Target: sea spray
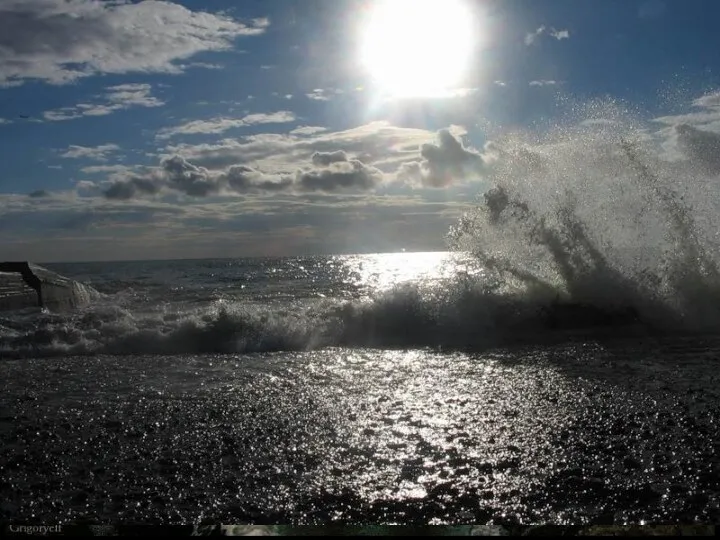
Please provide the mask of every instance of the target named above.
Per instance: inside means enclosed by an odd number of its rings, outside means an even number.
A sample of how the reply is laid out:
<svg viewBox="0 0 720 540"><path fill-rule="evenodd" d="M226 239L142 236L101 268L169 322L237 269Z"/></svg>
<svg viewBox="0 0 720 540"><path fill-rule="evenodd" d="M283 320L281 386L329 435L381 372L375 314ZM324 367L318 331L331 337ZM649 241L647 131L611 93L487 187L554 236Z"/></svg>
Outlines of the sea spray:
<svg viewBox="0 0 720 540"><path fill-rule="evenodd" d="M448 235L455 249L472 252L487 270L490 278L518 297L532 295L556 306L561 302L609 311L634 310L646 324L667 330L714 331L720 322L720 275L717 264L717 247L708 231L718 226L716 214L704 215L702 229L695 218L697 211L677 189L701 191L709 180L699 172L693 161L669 163L659 158L650 141L634 128L615 122L611 125L586 125L555 133L544 141L528 140L516 135L495 143L488 149L494 153L494 161L487 178L492 186L483 194L477 210L464 216Z"/></svg>
<svg viewBox="0 0 720 540"><path fill-rule="evenodd" d="M448 234L454 257L438 256L444 267L433 270L426 254L414 262L429 271L423 280L407 272L414 254L394 254L385 262L377 255L326 258L149 263L136 267L159 278L150 286L126 270L108 268L107 294L86 308L67 313L27 312L0 315L0 359L87 354L133 355L234 354L313 350L326 347L460 348L477 350L502 344L537 343L546 339L563 340L578 329L589 339L604 339L608 336L716 332L720 323L720 273L718 266L720 203L719 165L712 133L679 123L652 133L624 110L594 104L592 118L542 135L504 134L485 147L483 176L477 208L463 216Z"/></svg>

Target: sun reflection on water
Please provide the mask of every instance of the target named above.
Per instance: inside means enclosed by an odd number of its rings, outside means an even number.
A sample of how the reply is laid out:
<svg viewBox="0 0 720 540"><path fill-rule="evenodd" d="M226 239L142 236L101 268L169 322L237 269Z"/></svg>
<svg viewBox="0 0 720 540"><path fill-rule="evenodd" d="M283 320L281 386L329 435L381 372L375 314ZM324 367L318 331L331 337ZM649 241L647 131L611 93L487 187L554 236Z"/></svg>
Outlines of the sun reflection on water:
<svg viewBox="0 0 720 540"><path fill-rule="evenodd" d="M403 283L412 282L429 283L440 282L454 278L460 272L473 273L469 257L457 253L447 252L418 252L410 253L400 252L398 253L384 253L338 257L339 261L344 267L346 284L366 290L380 292L385 291Z"/></svg>

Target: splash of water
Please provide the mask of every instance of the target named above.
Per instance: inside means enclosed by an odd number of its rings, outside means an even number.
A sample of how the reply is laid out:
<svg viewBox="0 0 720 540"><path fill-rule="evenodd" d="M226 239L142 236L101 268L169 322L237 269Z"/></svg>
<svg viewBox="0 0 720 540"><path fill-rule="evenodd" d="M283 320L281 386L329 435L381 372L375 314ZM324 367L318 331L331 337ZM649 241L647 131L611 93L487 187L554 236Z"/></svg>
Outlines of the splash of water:
<svg viewBox="0 0 720 540"><path fill-rule="evenodd" d="M715 331L720 323L720 275L716 237L718 209L716 178L695 159L669 161L659 154L655 139L617 113L611 122L592 123L557 131L540 141L517 135L507 137L487 147L493 164L487 178L492 187L485 192L476 210L465 215L448 235L453 248L471 252L481 261L497 293L514 302L544 306L579 305L607 312L632 314L647 324L672 330Z"/></svg>
<svg viewBox="0 0 720 540"><path fill-rule="evenodd" d="M305 298L276 304L248 302L239 298L226 305L203 305L182 309L176 304L168 311L146 310L142 302L119 307L117 294L84 310L66 314L38 313L0 317L0 358L89 354L187 354L304 351L326 347L405 347L478 348L541 338L554 329L580 329L601 337L600 327L609 328L611 337L634 325L666 332L717 332L720 321L720 159L720 135L680 123L665 130L666 141L674 137L682 154L668 157L665 145L625 112L600 106L593 113L603 119L557 130L540 138L523 135L506 135L486 148L488 186L475 210L465 215L448 234L453 249L474 254L479 264L432 285L412 282L381 291L369 299ZM718 103L716 117L720 119L719 93L707 102Z"/></svg>

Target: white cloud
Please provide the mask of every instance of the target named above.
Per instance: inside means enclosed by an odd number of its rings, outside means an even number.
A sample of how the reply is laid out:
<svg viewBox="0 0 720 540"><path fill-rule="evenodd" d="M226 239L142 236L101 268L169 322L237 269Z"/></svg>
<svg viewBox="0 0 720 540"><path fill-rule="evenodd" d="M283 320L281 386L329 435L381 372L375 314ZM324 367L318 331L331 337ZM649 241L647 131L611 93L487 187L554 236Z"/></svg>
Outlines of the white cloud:
<svg viewBox="0 0 720 540"><path fill-rule="evenodd" d="M307 136L312 135L323 132L328 130L326 128L317 126L301 126L294 129L289 132L290 135Z"/></svg>
<svg viewBox="0 0 720 540"><path fill-rule="evenodd" d="M280 111L272 113L258 113L247 115L243 119L246 125L267 124L295 122L296 118L295 114L289 111Z"/></svg>
<svg viewBox="0 0 720 540"><path fill-rule="evenodd" d="M230 129L243 126L245 125L242 119L224 118L216 118L208 120L196 120L177 126L169 128L164 128L157 133L156 138L161 139L168 139L175 136L180 135L211 134L221 133Z"/></svg>
<svg viewBox="0 0 720 540"><path fill-rule="evenodd" d="M62 121L74 119L79 118L83 116L80 111L73 107L64 107L64 108L47 111L43 112L43 118L48 121Z"/></svg>
<svg viewBox="0 0 720 540"><path fill-rule="evenodd" d="M479 91L479 88L456 88L439 93L430 97L443 98L460 98L469 96L475 94Z"/></svg>
<svg viewBox="0 0 720 540"><path fill-rule="evenodd" d="M565 39L569 39L570 35L569 30L557 30L554 28L549 28L543 25L538 28L534 31L525 35L525 45L530 46L537 42L537 41L541 36L546 35L559 41Z"/></svg>
<svg viewBox="0 0 720 540"><path fill-rule="evenodd" d="M148 84L124 84L105 88L106 92L102 95L94 97L102 101L93 103L80 103L73 106L43 112L43 118L48 121L62 121L91 116L103 116L111 114L117 111L138 107L160 107L165 103L152 95L152 87Z"/></svg>
<svg viewBox="0 0 720 540"><path fill-rule="evenodd" d="M533 44L539 36L540 36L545 32L546 28L545 26L540 26L536 31L526 34L525 41L526 46L529 46Z"/></svg>
<svg viewBox="0 0 720 540"><path fill-rule="evenodd" d="M94 190L98 188L97 184L94 182L85 180L81 180L81 181L76 182L75 186L77 190Z"/></svg>
<svg viewBox="0 0 720 540"><path fill-rule="evenodd" d="M263 124L289 123L296 121L296 116L291 111L280 111L272 113L261 113L251 114L241 118L226 118L220 117L207 120L196 120L177 126L169 128L165 128L159 131L156 138L161 139L168 139L180 135L213 134L221 133L234 128Z"/></svg>
<svg viewBox="0 0 720 540"><path fill-rule="evenodd" d="M178 67L184 71L188 69L202 69L219 70L225 67L219 64L214 64L202 62L194 62L180 65Z"/></svg>
<svg viewBox="0 0 720 540"><path fill-rule="evenodd" d="M570 35L569 31L567 30L554 30L554 29L549 32L549 35L557 40L569 39Z"/></svg>
<svg viewBox="0 0 720 540"><path fill-rule="evenodd" d="M720 171L720 92L714 92L702 96L694 100L692 104L698 111L677 115L656 118L654 121L663 125L658 134L661 138L662 157L669 161L679 161L691 159L699 166L707 171L712 171L716 173Z"/></svg>
<svg viewBox="0 0 720 540"><path fill-rule="evenodd" d="M11 124L12 122L13 121L4 118L0 118L0 125L7 124Z"/></svg>
<svg viewBox="0 0 720 540"><path fill-rule="evenodd" d="M105 73L120 74L140 72L180 73L184 67L177 62L205 51L230 50L236 37L263 34L269 23L267 19L258 19L245 23L220 15L190 10L173 2L150 0L140 2L81 0L3 0L0 4L0 85L15 86L31 79L57 84L64 84L86 76Z"/></svg>
<svg viewBox="0 0 720 540"><path fill-rule="evenodd" d="M69 146L68 150L59 157L70 159L87 159L101 161L107 160L108 154L116 152L120 150L119 146L115 144L107 144L94 147L88 147L73 145Z"/></svg>
<svg viewBox="0 0 720 540"><path fill-rule="evenodd" d="M669 126L688 125L702 129L720 132L720 92L713 92L702 96L692 101L692 106L699 110L683 114L654 118L655 122Z"/></svg>
<svg viewBox="0 0 720 540"><path fill-rule="evenodd" d="M133 168L125 165L97 165L91 166L84 167L80 169L82 173L89 174L107 174L122 173L126 173L134 169Z"/></svg>
<svg viewBox="0 0 720 540"><path fill-rule="evenodd" d="M330 96L328 95L328 91L321 89L315 89L305 95L310 99L316 101L330 101Z"/></svg>
<svg viewBox="0 0 720 540"><path fill-rule="evenodd" d="M500 80L497 80L493 82L495 85L503 87L507 86L507 83L504 81Z"/></svg>
<svg viewBox="0 0 720 540"><path fill-rule="evenodd" d="M385 122L373 122L368 124L340 132L317 132L313 134L272 134L268 133L223 140L213 144L184 144L167 146L164 157L178 155L195 164L214 170L221 170L235 164L251 164L271 173L288 173L303 165L314 152L331 152L342 148L352 157L381 168L394 166L403 161L415 159L422 144L433 142L437 136L435 132L419 129L397 127Z"/></svg>
<svg viewBox="0 0 720 540"><path fill-rule="evenodd" d="M693 101L693 106L703 108L720 109L720 91L705 95Z"/></svg>
<svg viewBox="0 0 720 540"><path fill-rule="evenodd" d="M115 106L119 106L123 108L128 108L133 106L146 107L156 107L164 104L154 97L150 96L151 88L150 84L124 84L122 85L112 86L107 88L106 99Z"/></svg>
<svg viewBox="0 0 720 540"><path fill-rule="evenodd" d="M529 83L530 86L542 87L547 86L554 86L560 83L557 82L559 81L551 80L534 80Z"/></svg>

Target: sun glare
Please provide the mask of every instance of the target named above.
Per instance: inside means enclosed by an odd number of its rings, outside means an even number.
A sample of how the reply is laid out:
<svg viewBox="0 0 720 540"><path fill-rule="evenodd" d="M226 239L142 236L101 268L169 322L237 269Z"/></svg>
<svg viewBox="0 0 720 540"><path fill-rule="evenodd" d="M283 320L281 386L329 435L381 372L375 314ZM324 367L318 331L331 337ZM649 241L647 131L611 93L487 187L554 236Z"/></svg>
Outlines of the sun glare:
<svg viewBox="0 0 720 540"><path fill-rule="evenodd" d="M459 85L468 70L475 35L475 20L465 0L377 0L376 4L372 7L363 25L363 37L360 54L362 64L381 91L395 97L430 97L444 94Z"/></svg>

